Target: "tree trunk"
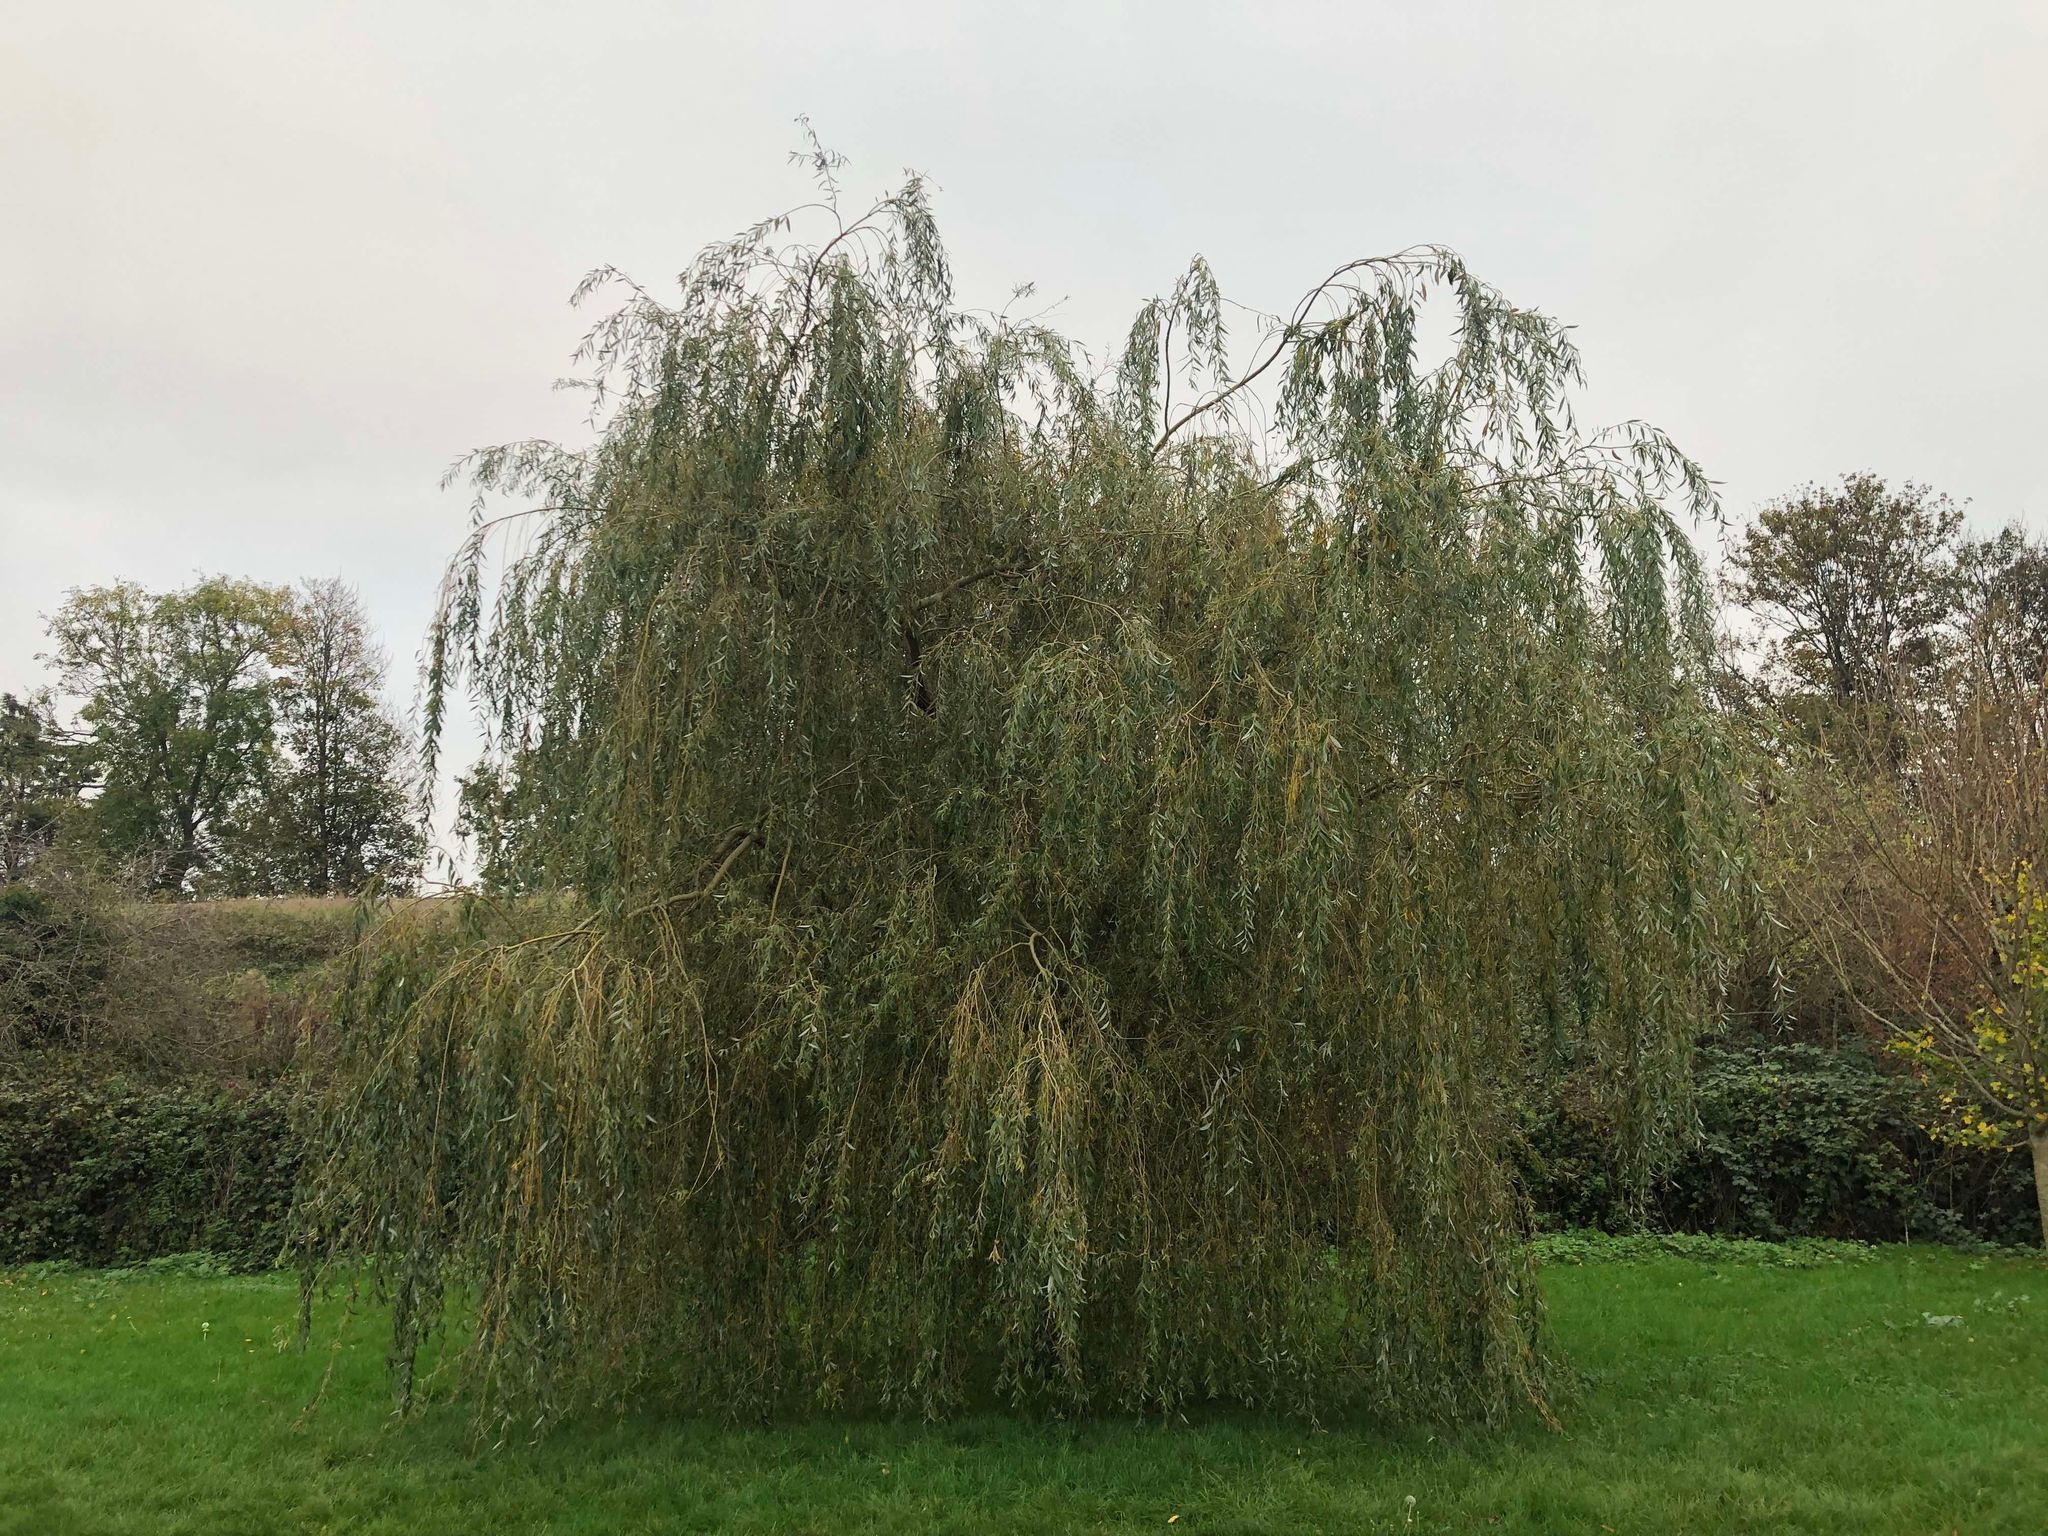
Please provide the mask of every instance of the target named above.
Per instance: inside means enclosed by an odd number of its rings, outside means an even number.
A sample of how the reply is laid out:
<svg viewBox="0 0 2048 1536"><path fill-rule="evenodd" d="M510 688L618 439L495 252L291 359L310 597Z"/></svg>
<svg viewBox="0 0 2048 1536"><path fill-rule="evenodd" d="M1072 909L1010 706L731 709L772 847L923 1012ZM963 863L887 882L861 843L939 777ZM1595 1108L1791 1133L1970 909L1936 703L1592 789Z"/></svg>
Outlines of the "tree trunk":
<svg viewBox="0 0 2048 1536"><path fill-rule="evenodd" d="M2037 1203L2041 1224L2044 1248L2048 1248L2048 1127L2030 1132L2030 1138Z"/></svg>

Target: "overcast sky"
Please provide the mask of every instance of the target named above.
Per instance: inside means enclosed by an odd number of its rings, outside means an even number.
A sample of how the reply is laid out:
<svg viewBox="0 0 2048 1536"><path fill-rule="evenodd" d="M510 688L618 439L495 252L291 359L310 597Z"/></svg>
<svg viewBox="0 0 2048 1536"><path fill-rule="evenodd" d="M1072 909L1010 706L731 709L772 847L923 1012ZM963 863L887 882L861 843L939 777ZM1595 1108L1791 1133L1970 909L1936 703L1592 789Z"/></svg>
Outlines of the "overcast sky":
<svg viewBox="0 0 2048 1536"><path fill-rule="evenodd" d="M1035 281L1070 333L1101 348L1200 251L1235 299L1278 309L1339 260L1430 240L1454 246L1505 293L1577 326L1595 421L1640 416L1663 426L1721 482L1733 518L1800 482L1863 467L1967 497L1979 522L2048 525L2040 452L2048 394L2048 4L2040 0L1778 0L1768 5L1518 3L1035 5L766 4L129 3L0 0L0 689L35 681L43 615L73 586L130 578L171 586L204 570L275 580L335 574L361 586L398 665L404 703L439 567L465 528L466 497L435 488L451 458L486 441L576 433L576 403L550 392L582 327L564 302L578 276L602 261L663 281L701 245L808 194L786 159L801 112L850 160L849 193L887 188L908 165L932 176L965 302L1001 304L1013 283Z"/></svg>

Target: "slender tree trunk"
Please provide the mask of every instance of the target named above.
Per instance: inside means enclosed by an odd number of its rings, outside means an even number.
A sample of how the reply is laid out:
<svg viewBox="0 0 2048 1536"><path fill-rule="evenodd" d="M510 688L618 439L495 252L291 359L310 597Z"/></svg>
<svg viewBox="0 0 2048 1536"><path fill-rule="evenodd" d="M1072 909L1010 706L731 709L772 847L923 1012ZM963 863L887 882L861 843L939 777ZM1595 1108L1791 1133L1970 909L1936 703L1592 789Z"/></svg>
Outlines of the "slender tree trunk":
<svg viewBox="0 0 2048 1536"><path fill-rule="evenodd" d="M2044 1248L2048 1248L2048 1128L2032 1130L2030 1140L2038 1209L2041 1223Z"/></svg>

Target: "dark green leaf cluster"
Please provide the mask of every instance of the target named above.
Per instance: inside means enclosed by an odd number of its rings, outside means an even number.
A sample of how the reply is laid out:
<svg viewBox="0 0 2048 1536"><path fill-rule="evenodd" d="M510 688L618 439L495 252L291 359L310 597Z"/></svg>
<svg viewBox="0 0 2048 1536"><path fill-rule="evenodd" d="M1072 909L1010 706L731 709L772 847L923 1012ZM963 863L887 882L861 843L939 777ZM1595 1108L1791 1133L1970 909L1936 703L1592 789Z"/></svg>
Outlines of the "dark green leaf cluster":
<svg viewBox="0 0 2048 1536"><path fill-rule="evenodd" d="M351 588L333 578L304 582L294 595L290 621L283 631L278 672L272 684L277 754L260 796L244 810L226 839L210 887L234 893L354 894L377 882L408 888L424 863L424 834L410 780L408 736L382 703L385 659L371 638L361 597Z"/></svg>
<svg viewBox="0 0 2048 1536"><path fill-rule="evenodd" d="M286 1096L277 1090L237 1094L208 1081L153 1082L54 1075L0 1080L0 1265L58 1261L98 1266L127 1265L200 1251L239 1269L275 1265L282 1248L302 1144L291 1125Z"/></svg>
<svg viewBox="0 0 2048 1536"><path fill-rule="evenodd" d="M132 582L73 591L49 623L54 660L68 689L85 700L81 712L101 776L101 791L90 807L91 834L97 843L125 857L145 857L153 889L178 892L219 857L224 828L239 805L258 791L272 756L274 713L268 672L289 616L289 593L248 581L208 577L181 591L151 594Z"/></svg>
<svg viewBox="0 0 2048 1536"><path fill-rule="evenodd" d="M2025 1156L2012 1151L1944 1146L1923 1129L1936 1118L1932 1093L1902 1072L1887 1069L1860 1041L1831 1048L1797 1042L1706 1044L1697 1055L1694 1077L1700 1136L1683 1147L1647 1190L1629 1190L1615 1168L1613 1127L1574 1080L1538 1087L1525 1102L1519 1170L1541 1224L1554 1227L1688 1232L1765 1240L1817 1237L1867 1241L2024 1242L2037 1220Z"/></svg>
<svg viewBox="0 0 2048 1536"><path fill-rule="evenodd" d="M585 348L603 432L587 452L514 444L469 461L482 491L526 497L515 555L493 583L489 518L452 568L430 650L429 727L469 679L526 791L533 866L556 899L477 903L460 925L398 916L364 943L334 1004L340 1066L303 1212L315 1255L366 1255L397 1295L399 1359L408 1360L449 1282L474 1294L465 1364L490 1411L532 1419L643 1388L736 1411L839 1401L930 1413L991 1397L1068 1411L1216 1402L1495 1418L1545 1397L1543 1331L1509 1159L1517 1060L1534 1033L1595 1059L1630 1167L1671 1131L1692 1034L1715 1006L1732 818L1720 740L1701 695L1711 640L1697 560L1665 501L1710 504L1700 473L1647 427L1582 435L1565 405L1579 365L1565 335L1431 248L1345 265L1261 334L1239 373L1206 265L1141 315L1121 363L1104 373L1039 322L959 310L922 187L916 184L806 246L777 219L697 259L670 305L633 286Z"/></svg>

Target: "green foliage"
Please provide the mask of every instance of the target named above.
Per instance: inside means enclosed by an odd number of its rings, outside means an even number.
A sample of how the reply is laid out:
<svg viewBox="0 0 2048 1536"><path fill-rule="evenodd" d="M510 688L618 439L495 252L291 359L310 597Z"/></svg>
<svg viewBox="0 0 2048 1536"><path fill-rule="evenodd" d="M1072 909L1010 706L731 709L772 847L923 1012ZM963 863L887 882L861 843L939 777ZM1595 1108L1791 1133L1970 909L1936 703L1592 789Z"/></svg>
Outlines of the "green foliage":
<svg viewBox="0 0 2048 1536"><path fill-rule="evenodd" d="M1911 729L1893 729L1880 773L1847 769L1826 754L1788 749L1771 779L1782 788L1757 824L1761 866L1799 968L1822 973L1860 1020L1889 1036L1893 1050L1928 1086L1926 1125L1940 1136L1989 1147L2029 1145L2037 1169L2038 1227L2048 1242L2048 1083L2040 1059L2048 921L2028 874L2048 857L2048 686L2022 680L2031 627L1993 602L1965 634L1940 679L1915 702Z"/></svg>
<svg viewBox="0 0 2048 1536"><path fill-rule="evenodd" d="M1702 1122L1701 1146L1681 1164L1681 1182L1667 1194L1666 1210L1675 1225L1769 1237L1875 1235L1892 1238L1910 1235L1921 1199L1907 1154L1911 1085L1881 1073L1859 1047L1834 1052L1796 1046L1775 1052L1719 1051L1701 1065L1698 1093ZM1933 1223L1922 1214L1922 1235Z"/></svg>
<svg viewBox="0 0 2048 1536"><path fill-rule="evenodd" d="M1886 1070L1867 1048L1855 1042L1836 1049L1795 1043L1771 1047L1717 1046L1702 1050L1697 1078L1698 1139L1679 1150L1641 1201L1631 1201L1615 1164L1612 1127L1589 1099L1570 1090L1533 1102L1524 1122L1519 1162L1534 1207L1544 1225L1566 1228L1650 1229L1774 1241L1807 1238L2027 1242L2033 1206L2023 1158L1942 1146L1923 1131L1932 1109L1924 1089L1904 1073Z"/></svg>
<svg viewBox="0 0 2048 1536"><path fill-rule="evenodd" d="M419 874L425 839L408 782L407 737L381 701L386 661L371 639L360 595L337 580L307 581L292 597L290 619L282 637L272 691L278 756L258 803L224 845L214 887L240 894L354 895L371 884L408 889Z"/></svg>
<svg viewBox="0 0 2048 1536"><path fill-rule="evenodd" d="M76 813L81 787L89 776L87 754L57 724L47 695L31 695L25 699L0 692L0 886L23 877L33 862L49 849L69 817Z"/></svg>
<svg viewBox="0 0 2048 1536"><path fill-rule="evenodd" d="M1861 1242L1805 1237L1774 1241L1685 1232L1653 1233L1613 1233L1596 1230L1576 1229L1539 1234L1531 1244L1540 1263L1547 1265L1632 1264L1680 1258L1703 1264L1757 1266L1790 1269L1812 1269L1848 1263L1866 1263L1877 1257L1877 1251Z"/></svg>
<svg viewBox="0 0 2048 1536"><path fill-rule="evenodd" d="M271 672L290 620L287 591L215 576L181 591L152 595L133 583L74 590L49 624L54 660L68 689L85 700L81 710L104 785L89 813L97 843L117 857L147 860L153 889L183 893L218 860L231 822L247 812L268 773L273 747Z"/></svg>
<svg viewBox="0 0 2048 1536"><path fill-rule="evenodd" d="M290 1126L285 1099L277 1093L234 1094L212 1082L170 1083L62 1076L0 1079L0 1264L58 1261L99 1266L132 1264L199 1250L240 1268L273 1266L281 1251L298 1166L300 1141Z"/></svg>
<svg viewBox="0 0 2048 1536"><path fill-rule="evenodd" d="M449 1283L475 1288L463 1364L486 1412L533 1421L647 1388L730 1410L843 1401L938 1414L988 1396L1065 1411L1216 1401L1497 1419L1546 1393L1545 1345L1508 1155L1519 1044L1532 1029L1608 1068L1603 1090L1627 1167L1646 1168L1672 1129L1697 1021L1714 1013L1732 817L1719 733L1700 695L1712 639L1697 559L1663 498L1709 504L1700 473L1648 428L1581 437L1564 405L1579 365L1562 327L1507 303L1440 249L1344 265L1263 335L1235 378L1214 282L1203 265L1141 317L1115 376L1096 381L1073 346L1036 323L958 309L920 184L807 246L781 247L783 219L703 254L671 308L637 288L589 337L604 430L588 452L518 444L471 461L481 490L528 497L522 551L486 590L487 522L452 568L430 650L429 738L465 677L480 687L499 750L550 804L533 858L576 905L550 917L477 903L456 933L399 916L356 955L333 1003L339 1066L305 1210L316 1257L366 1258L397 1297L400 1380Z"/></svg>
<svg viewBox="0 0 2048 1536"><path fill-rule="evenodd" d="M1805 712L1822 736L1838 725L1867 730L1898 705L1913 679L1937 662L1965 590L1958 578L1956 539L1962 510L1926 486L1906 483L1894 490L1873 474L1847 474L1838 487L1809 486L1763 509L1731 549L1735 597L1763 621L1771 637L1770 654L1790 710Z"/></svg>
<svg viewBox="0 0 2048 1536"><path fill-rule="evenodd" d="M476 883L486 894L501 895L532 892L545 882L544 849L560 835L548 829L552 820L574 816L574 806L551 804L534 777L531 752L514 752L504 764L484 759L459 779L456 830L474 856Z"/></svg>
<svg viewBox="0 0 2048 1536"><path fill-rule="evenodd" d="M50 624L55 660L90 732L89 752L105 783L80 818L100 848L143 869L153 891L179 895L352 894L374 881L408 887L418 874L424 843L406 772L407 738L380 701L385 661L371 640L359 596L338 581L308 582L298 591L210 577L182 591L154 595L131 583L73 591Z"/></svg>

